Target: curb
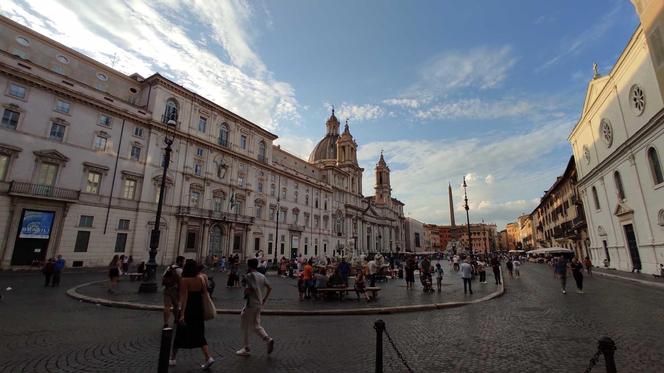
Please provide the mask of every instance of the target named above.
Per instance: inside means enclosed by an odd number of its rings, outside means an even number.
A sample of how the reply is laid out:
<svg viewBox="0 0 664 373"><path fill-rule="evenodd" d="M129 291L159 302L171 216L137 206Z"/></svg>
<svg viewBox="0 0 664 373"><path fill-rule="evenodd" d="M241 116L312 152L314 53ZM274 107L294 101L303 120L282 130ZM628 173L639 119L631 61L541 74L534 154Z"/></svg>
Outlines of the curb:
<svg viewBox="0 0 664 373"><path fill-rule="evenodd" d="M450 302L415 305L386 307L378 308L362 308L319 310L286 310L266 309L261 311L261 315L284 316L330 316L353 315L373 315L390 314L427 311L440 309L455 308L487 301L502 296L505 292L505 287L503 282L497 290L481 298L470 301ZM158 311L163 311L163 306L157 305L128 302L119 301L115 301L103 298L90 297L79 293L77 289L97 283L106 282L106 280L94 281L81 284L67 290L66 293L71 298L81 301L109 307L114 307L139 310ZM241 309L217 309L217 314L228 315L240 315Z"/></svg>
<svg viewBox="0 0 664 373"><path fill-rule="evenodd" d="M596 271L595 272L594 270L593 275L598 274L601 276L629 281L646 285L659 288L663 288L664 290L664 283L661 283L650 281L627 277Z"/></svg>

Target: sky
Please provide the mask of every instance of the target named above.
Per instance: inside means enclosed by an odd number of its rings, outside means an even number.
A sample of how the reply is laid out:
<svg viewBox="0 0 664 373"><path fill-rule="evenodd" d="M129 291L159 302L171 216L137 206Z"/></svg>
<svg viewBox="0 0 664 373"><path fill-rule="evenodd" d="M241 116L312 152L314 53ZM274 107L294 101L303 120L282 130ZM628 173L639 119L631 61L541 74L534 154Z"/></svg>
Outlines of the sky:
<svg viewBox="0 0 664 373"><path fill-rule="evenodd" d="M501 229L520 214L532 212L544 192L563 171L572 152L567 137L580 114L588 82L592 79L592 63L597 62L601 74L608 73L640 22L629 0L493 1L448 1L346 0L324 1L275 0L229 1L178 0L124 1L2 0L0 13L126 74L138 73L145 76L158 72L280 136L276 144L305 159L323 135L332 105L342 123L347 119L358 146L358 160L364 169L363 194L373 195L373 170L382 150L391 169L392 195L405 203L405 215L427 223L448 224L450 219L447 195L448 182L453 187L456 222L464 221L462 180L466 176L471 222L495 223Z"/></svg>

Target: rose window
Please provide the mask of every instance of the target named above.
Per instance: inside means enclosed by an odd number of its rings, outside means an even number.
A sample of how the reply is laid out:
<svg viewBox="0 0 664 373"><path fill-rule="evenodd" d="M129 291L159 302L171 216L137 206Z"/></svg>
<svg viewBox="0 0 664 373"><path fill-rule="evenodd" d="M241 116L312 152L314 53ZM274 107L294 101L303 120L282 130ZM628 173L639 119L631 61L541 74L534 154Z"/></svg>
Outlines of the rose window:
<svg viewBox="0 0 664 373"><path fill-rule="evenodd" d="M642 114L645 108L646 102L645 94L639 85L634 85L631 90L629 99L631 108L632 110L637 116Z"/></svg>
<svg viewBox="0 0 664 373"><path fill-rule="evenodd" d="M603 119L600 124L600 136L605 143L606 143L608 147L611 147L613 139L613 134L612 127L609 121L605 119Z"/></svg>

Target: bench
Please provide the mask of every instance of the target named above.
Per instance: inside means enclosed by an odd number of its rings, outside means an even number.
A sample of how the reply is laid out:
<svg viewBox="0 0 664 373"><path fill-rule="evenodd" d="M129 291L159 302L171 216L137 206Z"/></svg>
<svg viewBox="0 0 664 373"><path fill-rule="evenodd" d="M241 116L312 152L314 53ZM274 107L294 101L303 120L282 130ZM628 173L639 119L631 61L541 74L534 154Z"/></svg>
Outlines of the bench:
<svg viewBox="0 0 664 373"><path fill-rule="evenodd" d="M131 282L132 281L141 280L145 274L136 272L134 273L128 273L125 275L129 276Z"/></svg>
<svg viewBox="0 0 664 373"><path fill-rule="evenodd" d="M345 294L346 294L351 290L353 290L353 288L345 287L335 287L331 288L319 288L315 290L318 294L338 294L339 296L339 300L343 300Z"/></svg>
<svg viewBox="0 0 664 373"><path fill-rule="evenodd" d="M372 299L376 299L378 294L378 292L382 289L379 287L366 287L365 290L366 292L370 292L371 296ZM358 299L359 297L359 292L358 294Z"/></svg>

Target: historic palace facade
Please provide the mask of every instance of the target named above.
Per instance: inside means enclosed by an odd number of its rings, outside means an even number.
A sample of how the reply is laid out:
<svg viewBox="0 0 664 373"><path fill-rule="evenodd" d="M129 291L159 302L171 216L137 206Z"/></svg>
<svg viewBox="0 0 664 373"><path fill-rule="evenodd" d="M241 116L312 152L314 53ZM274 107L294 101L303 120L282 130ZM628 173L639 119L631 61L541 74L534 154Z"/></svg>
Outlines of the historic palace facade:
<svg viewBox="0 0 664 373"><path fill-rule="evenodd" d="M357 145L346 123L343 133L334 112L327 121L325 135L306 162L272 143L278 136L158 74L145 78L133 73L130 77L7 19L0 16L0 79L2 120L0 124L0 267L24 266L62 253L73 266L105 266L114 254L132 255L135 260L146 260L162 179L165 136L170 132L175 139L165 183L164 212L160 224L162 235L157 262L168 263L178 254L193 258L237 253L246 258L260 252L267 257L352 255L374 252L396 252L405 247L403 203L391 196L390 171L381 153L375 168L375 196L362 195L363 170L357 163ZM174 117L178 127L171 131L165 123Z"/></svg>

